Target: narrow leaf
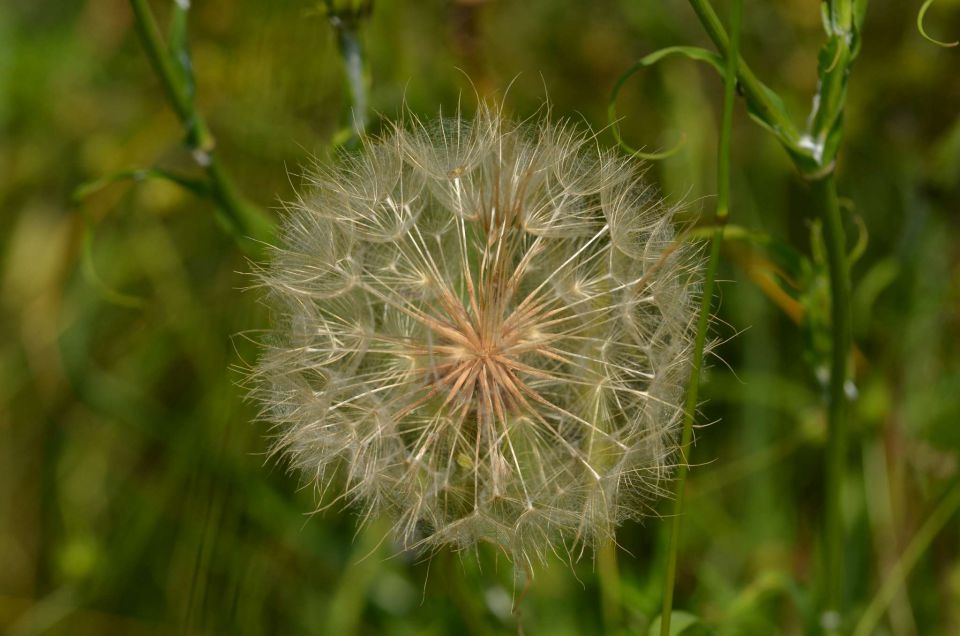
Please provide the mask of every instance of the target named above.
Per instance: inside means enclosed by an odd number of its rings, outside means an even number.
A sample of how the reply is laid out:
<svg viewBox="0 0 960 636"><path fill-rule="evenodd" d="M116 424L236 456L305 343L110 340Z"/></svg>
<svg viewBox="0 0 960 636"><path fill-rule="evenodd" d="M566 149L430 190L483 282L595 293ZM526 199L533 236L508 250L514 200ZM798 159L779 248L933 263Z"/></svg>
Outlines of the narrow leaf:
<svg viewBox="0 0 960 636"><path fill-rule="evenodd" d="M93 247L94 231L92 223L86 220L83 233L81 257L82 261L82 269L84 276L99 292L102 298L112 304L129 308L142 308L146 303L145 299L118 291L104 280L97 271L93 256Z"/></svg>
<svg viewBox="0 0 960 636"><path fill-rule="evenodd" d="M926 31L923 23L926 14L934 0L925 0L920 9L917 16L917 27L919 32L925 39L934 44L946 48L955 47L960 45L960 40L949 42L938 40L930 36Z"/></svg>
<svg viewBox="0 0 960 636"><path fill-rule="evenodd" d="M659 160L664 159L676 153L684 145L686 138L684 134L673 147L660 152L649 153L632 147L623 140L619 128L619 119L616 112L616 100L624 84L635 74L639 71L654 64L664 58L673 55L680 55L695 61L706 62L722 75L724 71L722 58L717 54L702 48L685 46L675 46L658 50L642 58L631 66L619 77L612 90L608 104L608 118L614 138L619 146L632 155L647 160Z"/></svg>
<svg viewBox="0 0 960 636"><path fill-rule="evenodd" d="M691 636L709 633L698 617L688 612L677 610L673 610L670 615L670 628L668 632L670 636ZM648 630L648 636L659 636L661 632L661 628L662 616L658 616L653 622Z"/></svg>
<svg viewBox="0 0 960 636"><path fill-rule="evenodd" d="M205 196L209 194L209 187L205 181L193 179L158 168L137 168L122 170L114 173L82 184L75 189L71 197L73 204L78 205L91 196L112 184L123 181L130 180L139 182L152 178L165 180L176 184L198 196Z"/></svg>

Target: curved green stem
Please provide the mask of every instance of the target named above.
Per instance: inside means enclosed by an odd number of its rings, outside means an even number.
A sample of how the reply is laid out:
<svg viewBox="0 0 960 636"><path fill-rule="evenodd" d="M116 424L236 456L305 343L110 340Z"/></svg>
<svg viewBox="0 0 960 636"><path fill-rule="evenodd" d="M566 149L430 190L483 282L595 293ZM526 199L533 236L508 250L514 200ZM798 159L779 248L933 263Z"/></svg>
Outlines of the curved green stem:
<svg viewBox="0 0 960 636"><path fill-rule="evenodd" d="M742 0L734 0L731 18L731 36L725 62L724 102L720 133L718 160L718 204L716 214L716 227L711 238L711 248L705 277L695 340L691 373L686 398L680 446L680 460L675 484L674 499L663 590L660 631L661 636L669 636L685 495L685 489L693 432L693 422L697 406L700 376L702 368L707 329L712 309L713 290L718 264L725 222L729 214L730 172L730 153L733 110L739 54L739 37L742 8Z"/></svg>
<svg viewBox="0 0 960 636"><path fill-rule="evenodd" d="M238 237L241 247L254 254L259 252L262 244L268 242L274 235L274 223L261 209L247 200L240 192L220 162L215 152L215 142L183 79L176 69L168 47L164 42L152 12L146 0L129 0L135 19L135 23L150 62L160 79L172 107L186 130L188 144L193 151L195 160L205 171L210 187L210 194L223 214L227 223Z"/></svg>
<svg viewBox="0 0 960 636"><path fill-rule="evenodd" d="M936 39L929 35L926 31L924 25L924 19L927 12L930 8L934 0L925 0L918 12L916 20L916 25L919 32L926 40L938 46L945 48L950 48L960 46L960 40L947 42Z"/></svg>
<svg viewBox="0 0 960 636"><path fill-rule="evenodd" d="M823 568L825 584L822 620L825 631L834 634L839 627L843 607L844 538L841 503L841 493L847 446L847 397L846 393L847 367L851 338L850 288L845 235L834 175L832 173L812 184L822 218L830 281L832 346L830 380L828 395L828 430L826 460Z"/></svg>
<svg viewBox="0 0 960 636"><path fill-rule="evenodd" d="M853 632L853 636L867 636L873 633L878 623L897 592L905 583L910 572L941 529L960 508L960 483L955 482L934 511L913 538L897 562L886 575L882 585L860 619Z"/></svg>

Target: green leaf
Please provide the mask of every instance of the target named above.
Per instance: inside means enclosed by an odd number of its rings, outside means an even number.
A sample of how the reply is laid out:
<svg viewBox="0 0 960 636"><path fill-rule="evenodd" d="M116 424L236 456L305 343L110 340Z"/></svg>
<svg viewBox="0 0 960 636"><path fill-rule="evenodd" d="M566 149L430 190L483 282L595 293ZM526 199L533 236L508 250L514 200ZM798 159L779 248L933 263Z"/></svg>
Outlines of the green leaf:
<svg viewBox="0 0 960 636"><path fill-rule="evenodd" d="M957 41L947 42L936 39L927 34L923 23L926 14L934 0L925 0L918 13L916 22L918 30L924 38L935 45L947 48L955 47L960 45L960 40Z"/></svg>
<svg viewBox="0 0 960 636"><path fill-rule="evenodd" d="M684 144L684 137L673 147L665 151L657 153L645 153L628 145L621 137L616 110L616 99L627 80L640 70L650 66L668 57L678 55L694 61L703 62L714 68L722 78L725 72L723 57L716 53L699 47L689 46L673 46L660 49L647 55L627 69L618 79L613 88L608 104L608 120L613 134L619 146L633 155L652 160L665 158L675 153ZM815 173L819 168L817 162L813 160L808 149L797 145L796 140L774 123L765 118L757 101L746 95L746 105L749 116L758 124L775 135L797 162L805 173ZM757 79L756 84L765 97L770 107L783 115L783 119L787 120L785 104L778 94Z"/></svg>
<svg viewBox="0 0 960 636"><path fill-rule="evenodd" d="M680 55L692 60L697 61L705 62L714 67L721 76L724 74L724 65L723 58L718 54L708 50L699 47L689 46L674 46L664 48L647 55L638 62L639 65L646 66L650 66L664 58L673 55Z"/></svg>
<svg viewBox="0 0 960 636"><path fill-rule="evenodd" d="M723 239L725 243L742 242L762 249L772 263L782 270L785 274L795 281L809 276L812 266L808 258L795 248L787 243L764 232L733 224L726 224L724 230ZM703 225L693 229L684 235L684 240L709 240L717 226L711 225Z"/></svg>
<svg viewBox="0 0 960 636"><path fill-rule="evenodd" d="M86 199L114 183L130 180L138 182L153 178L172 182L199 196L209 195L209 185L204 181L197 180L156 168L134 168L120 171L82 184L75 189L71 198L74 205L81 205ZM118 291L101 277L96 268L93 256L94 226L90 219L85 219L81 254L82 270L85 277L100 293L105 300L113 304L130 308L141 308L145 303L145 299Z"/></svg>
<svg viewBox="0 0 960 636"><path fill-rule="evenodd" d="M861 39L859 35L862 31L862 27L865 19L868 1L869 0L854 0L854 16L854 29L857 36L855 42L851 47L855 57L859 52L859 48Z"/></svg>
<svg viewBox="0 0 960 636"><path fill-rule="evenodd" d="M710 634L710 632L697 616L688 612L677 610L671 612L669 632L670 636L704 636ZM648 636L660 636L661 624L661 616L657 616L648 629Z"/></svg>
<svg viewBox="0 0 960 636"><path fill-rule="evenodd" d="M608 118L614 138L619 146L631 155L648 160L659 160L664 159L676 153L686 143L684 135L674 146L667 150L655 153L648 153L632 147L625 142L620 133L616 108L616 101L619 93L627 80L639 71L656 63L666 57L673 55L680 55L692 60L708 63L722 76L724 72L723 65L723 59L717 54L702 48L686 46L675 46L658 50L642 58L631 66L620 76L612 89L608 104Z"/></svg>
<svg viewBox="0 0 960 636"><path fill-rule="evenodd" d="M83 274L87 281L91 283L98 291L103 299L112 304L132 309L141 308L146 304L145 299L121 292L110 285L100 276L96 268L93 253L94 230L92 222L86 220L84 226L81 256Z"/></svg>
<svg viewBox="0 0 960 636"><path fill-rule="evenodd" d="M743 226L732 224L726 224L724 227L724 241L730 241L735 240L744 241L758 245L766 245L770 239L769 235L761 231L751 229ZM683 239L690 240L710 240L718 226L712 224L708 224L695 227L683 235Z"/></svg>
<svg viewBox="0 0 960 636"><path fill-rule="evenodd" d="M748 95L746 99L746 106L749 117L756 123L774 135L781 143L804 173L810 172L815 165L809 149L800 145L775 123L767 120L761 111L757 102ZM758 81L758 89L765 95L766 99L774 110L784 114L782 119L786 119L786 107L782 99L778 94L763 83Z"/></svg>
<svg viewBox="0 0 960 636"><path fill-rule="evenodd" d="M118 171L114 173L82 184L76 188L72 194L71 199L74 205L79 205L86 199L112 184L126 180L141 181L152 178L167 180L180 186L198 196L205 196L209 194L209 187L206 181L193 179L158 168L136 168Z"/></svg>
<svg viewBox="0 0 960 636"><path fill-rule="evenodd" d="M848 254L848 266L855 264L864 254L869 243L869 232L865 223L860 215L852 214L851 218L857 230L857 238L856 242Z"/></svg>
<svg viewBox="0 0 960 636"><path fill-rule="evenodd" d="M873 264L860 278L855 286L851 304L853 311L855 331L858 335L865 336L869 335L869 329L873 323L874 313L876 303L881 294L893 285L901 274L901 268L899 262L893 258L885 258Z"/></svg>
<svg viewBox="0 0 960 636"><path fill-rule="evenodd" d="M822 222L815 220L810 224L810 248L812 260L808 261L810 268L800 282L801 288L798 299L803 307L805 319L801 325L801 330L805 344L804 358L823 383L829 380L824 370L829 369L833 342L831 330L832 318L830 289L826 245L824 240Z"/></svg>

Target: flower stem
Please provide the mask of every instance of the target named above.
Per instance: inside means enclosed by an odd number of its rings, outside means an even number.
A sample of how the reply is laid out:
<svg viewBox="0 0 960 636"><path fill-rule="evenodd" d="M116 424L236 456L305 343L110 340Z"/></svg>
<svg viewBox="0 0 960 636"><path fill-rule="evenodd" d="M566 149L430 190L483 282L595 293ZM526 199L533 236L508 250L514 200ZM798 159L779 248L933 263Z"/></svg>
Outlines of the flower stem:
<svg viewBox="0 0 960 636"><path fill-rule="evenodd" d="M604 629L604 633L613 634L619 632L621 621L621 608L622 596L616 548L616 543L611 539L607 539L599 547L596 554L597 570L600 586L601 605Z"/></svg>
<svg viewBox="0 0 960 636"><path fill-rule="evenodd" d="M849 278L845 236L834 176L832 172L823 178L813 182L813 190L823 222L825 243L830 281L832 346L830 381L828 393L828 432L826 458L823 569L825 581L823 613L820 618L827 633L836 633L842 615L844 538L841 503L841 494L846 455L847 439L846 402L847 363L851 337L851 328Z"/></svg>
<svg viewBox="0 0 960 636"><path fill-rule="evenodd" d="M215 151L215 141L198 109L183 77L178 73L169 49L163 40L152 12L146 0L130 0L136 26L153 69L159 77L172 107L187 132L187 143L193 152L195 160L205 171L210 187L210 194L243 248L255 254L262 244L270 240L274 233L274 223L261 209L247 200L240 192L220 162Z"/></svg>
<svg viewBox="0 0 960 636"><path fill-rule="evenodd" d="M913 538L897 562L886 575L878 592L862 615L853 632L853 636L867 636L875 632L875 628L895 595L904 584L909 573L943 527L960 508L960 482L954 481L953 485L927 520Z"/></svg>
<svg viewBox="0 0 960 636"><path fill-rule="evenodd" d="M661 615L661 636L669 636L685 493L685 486L688 469L693 431L693 422L697 406L699 383L702 368L707 329L712 309L713 291L725 223L729 214L730 172L730 153L733 109L739 56L739 38L742 9L742 0L734 0L731 17L731 35L726 57L723 113L721 123L718 158L718 203L716 213L716 227L711 238L711 248L704 283L694 348L691 375L687 391L680 447L680 460L675 484L674 503L665 574Z"/></svg>
<svg viewBox="0 0 960 636"><path fill-rule="evenodd" d="M366 78L366 74L361 44L356 31L354 27L340 27L336 29L338 38L338 46L342 59L345 74L349 85L352 104L351 122L356 138L362 138L365 132L368 114Z"/></svg>
<svg viewBox="0 0 960 636"><path fill-rule="evenodd" d="M361 25L370 17L373 10L373 0L347 1L325 0L328 20L337 38L337 46L350 95L351 114L350 121L353 137L348 140L352 145L364 136L368 120L368 91L369 75L360 34Z"/></svg>
<svg viewBox="0 0 960 636"><path fill-rule="evenodd" d="M776 104L769 89L763 85L747 64L741 59L737 59L736 79L750 105L764 122L779 135L784 143L788 145L792 153L803 152L799 145L800 134L792 121L784 110ZM726 58L733 57L739 58L739 44L733 40L739 39L728 35L709 0L689 0L690 4L708 35L715 45L719 53Z"/></svg>
<svg viewBox="0 0 960 636"><path fill-rule="evenodd" d="M824 227L831 295L832 350L830 384L828 392L828 435L826 455L823 572L825 579L821 620L826 633L836 633L842 621L843 571L843 547L844 539L841 504L841 492L847 445L846 401L847 363L851 342L850 285L844 231L833 170L840 137L839 125L845 99L845 84L849 67L855 57L857 47L850 49L849 41L856 33L866 4L864 0L858 14L851 0L838 0L828 3L829 15L828 36L842 40L844 55L839 68L821 69L821 82L815 102L824 110L815 110L811 119L813 127L804 137L819 140L819 150L811 152L810 147L798 143L801 138L784 111L777 105L776 96L759 81L741 60L737 78L748 103L756 117L778 136L800 173L811 181ZM725 53L736 44L726 33L709 0L689 0L704 28L720 52ZM830 146L825 142L832 135Z"/></svg>
<svg viewBox="0 0 960 636"><path fill-rule="evenodd" d="M720 225L714 232L711 242L711 250L708 262L694 348L694 359L687 394L680 447L680 459L674 486L674 500L663 589L663 598L661 614L661 636L669 636L670 622L676 576L682 516L684 506L686 477L688 472L689 454L692 438L692 425L698 397L698 392L707 327L712 307L712 295L722 237L723 229Z"/></svg>
<svg viewBox="0 0 960 636"><path fill-rule="evenodd" d="M161 81L173 108L178 116L184 121L189 120L193 113L192 105L184 84L179 81L173 62L162 39L160 32L152 13L146 0L129 0L134 14L136 26L151 64Z"/></svg>

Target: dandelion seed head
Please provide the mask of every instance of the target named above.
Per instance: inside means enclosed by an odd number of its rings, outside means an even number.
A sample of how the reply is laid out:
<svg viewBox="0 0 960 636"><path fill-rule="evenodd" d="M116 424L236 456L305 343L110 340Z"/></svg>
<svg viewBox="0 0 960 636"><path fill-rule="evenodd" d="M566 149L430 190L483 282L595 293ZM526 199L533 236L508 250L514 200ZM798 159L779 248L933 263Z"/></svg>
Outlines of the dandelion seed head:
<svg viewBox="0 0 960 636"><path fill-rule="evenodd" d="M274 311L274 329L254 375L265 418L276 426L275 448L322 489L332 488L367 517L390 515L400 541L408 548L467 547L481 541L493 542L517 560L530 565L558 547L570 550L609 539L621 521L642 516L669 476L682 409L682 389L689 368L696 297L697 258L675 237L674 211L663 204L634 161L600 148L592 135L567 124L510 121L488 106L474 116L408 121L331 166L317 168L297 202L289 206L271 264L258 273Z"/></svg>

